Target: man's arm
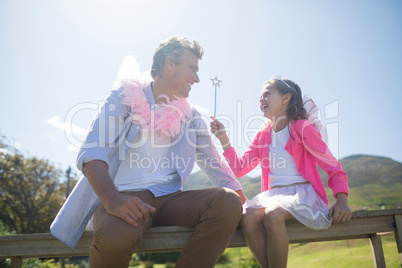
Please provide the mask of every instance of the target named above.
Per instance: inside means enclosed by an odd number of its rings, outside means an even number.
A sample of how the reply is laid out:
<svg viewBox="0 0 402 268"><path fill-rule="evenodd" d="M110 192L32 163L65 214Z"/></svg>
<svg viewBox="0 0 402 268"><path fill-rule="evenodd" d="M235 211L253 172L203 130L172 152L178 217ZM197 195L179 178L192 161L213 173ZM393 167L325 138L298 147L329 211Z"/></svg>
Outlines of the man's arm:
<svg viewBox="0 0 402 268"><path fill-rule="evenodd" d="M193 113L193 125L195 129L196 137L196 162L199 166L209 178L213 184L217 186L229 188L235 191L242 199L243 203L246 201L246 197L244 195L240 184L233 174L229 167L221 161L222 159L220 155L216 149L209 133L207 127L200 114L196 111L195 116Z"/></svg>
<svg viewBox="0 0 402 268"><path fill-rule="evenodd" d="M110 214L119 217L134 227L138 226L138 221L142 219L148 221L150 214L156 211L156 209L149 205L143 202L137 197L128 197L120 194L117 190L108 173L108 167L106 163L100 160L94 160L84 164L84 170L87 178L105 209Z"/></svg>
<svg viewBox="0 0 402 268"><path fill-rule="evenodd" d="M100 201L108 213L121 218L131 225L136 226L139 219L143 219L147 220L149 216L155 209L144 203L138 197L127 197L120 194L117 190L108 172L108 156L111 152L114 145L109 142L116 140L120 134L119 130L124 128L124 122L128 115L127 107L123 104L121 94L124 88L120 88L116 90L112 90L106 99L104 104L101 108L91 124L90 129L85 139L84 145L78 154L77 163L77 167L84 173Z"/></svg>

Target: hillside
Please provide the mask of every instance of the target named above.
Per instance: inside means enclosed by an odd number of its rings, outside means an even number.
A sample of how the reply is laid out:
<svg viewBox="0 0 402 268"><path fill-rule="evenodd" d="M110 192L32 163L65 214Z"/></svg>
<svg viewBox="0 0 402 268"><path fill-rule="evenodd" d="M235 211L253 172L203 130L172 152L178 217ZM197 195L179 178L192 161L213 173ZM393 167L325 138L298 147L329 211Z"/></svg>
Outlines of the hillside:
<svg viewBox="0 0 402 268"><path fill-rule="evenodd" d="M402 164L389 158L376 156L366 155L351 155L353 156L346 157L340 160L341 163L344 169L347 173L349 177L349 187L357 187L363 184L367 184L378 183L387 185L391 185L397 183L402 183ZM321 177L325 172L320 173Z"/></svg>
<svg viewBox="0 0 402 268"><path fill-rule="evenodd" d="M393 160L389 158L369 155L351 155L340 160L344 170L347 172L348 176L350 191L349 204L353 210L357 210L365 208L376 208L385 207L389 208L396 207L402 207L402 163ZM201 171L191 174L184 186L184 190L209 188L213 187L205 175ZM260 192L260 176L252 178L246 176L239 179L242 185L245 195L250 199ZM330 201L330 205L334 203L335 199L331 197L332 195L331 190L327 188L327 182L328 176L323 170L319 169L320 175L327 190Z"/></svg>

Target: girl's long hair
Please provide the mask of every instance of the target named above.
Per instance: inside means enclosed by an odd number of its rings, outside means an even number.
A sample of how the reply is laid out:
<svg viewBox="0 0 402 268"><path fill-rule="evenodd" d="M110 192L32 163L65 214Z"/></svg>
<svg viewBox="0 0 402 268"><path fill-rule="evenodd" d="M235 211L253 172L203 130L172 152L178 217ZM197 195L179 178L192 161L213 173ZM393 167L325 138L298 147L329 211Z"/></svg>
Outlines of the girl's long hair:
<svg viewBox="0 0 402 268"><path fill-rule="evenodd" d="M272 87L278 90L280 94L284 95L288 93L292 95L288 105L287 110L287 116L288 122L295 120L307 119L307 113L303 105L302 94L301 89L298 84L288 79L284 79L278 80L274 79L270 79L264 83L264 87Z"/></svg>
<svg viewBox="0 0 402 268"><path fill-rule="evenodd" d="M284 95L288 93L292 95L288 105L287 110L287 118L288 124L295 120L307 119L307 113L303 105L302 94L301 89L298 84L288 79L270 79L264 83L263 87L272 87L278 90L280 94ZM290 126L289 131L290 137L294 138L290 132Z"/></svg>

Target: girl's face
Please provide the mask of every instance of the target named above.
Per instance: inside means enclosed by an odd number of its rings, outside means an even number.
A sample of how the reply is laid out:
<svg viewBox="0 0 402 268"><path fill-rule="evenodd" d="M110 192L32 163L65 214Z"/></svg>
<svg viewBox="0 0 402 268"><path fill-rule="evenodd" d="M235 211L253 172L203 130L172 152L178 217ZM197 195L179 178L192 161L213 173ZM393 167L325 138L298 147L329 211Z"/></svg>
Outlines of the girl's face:
<svg viewBox="0 0 402 268"><path fill-rule="evenodd" d="M266 117L272 120L278 119L279 117L287 115L286 114L287 105L290 99L290 94L286 94L282 95L278 90L273 87L265 84L261 92L260 101L260 108L264 115Z"/></svg>

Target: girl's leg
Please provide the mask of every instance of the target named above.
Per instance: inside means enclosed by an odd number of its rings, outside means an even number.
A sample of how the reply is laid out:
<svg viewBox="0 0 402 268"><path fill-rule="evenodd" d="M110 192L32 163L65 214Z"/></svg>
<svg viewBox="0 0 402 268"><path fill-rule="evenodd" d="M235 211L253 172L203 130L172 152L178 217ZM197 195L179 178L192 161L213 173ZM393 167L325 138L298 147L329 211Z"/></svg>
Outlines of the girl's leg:
<svg viewBox="0 0 402 268"><path fill-rule="evenodd" d="M267 248L267 234L264 228L263 223L264 212L265 208L247 208L243 216L241 223L242 230L247 244L259 263L263 268L268 267Z"/></svg>
<svg viewBox="0 0 402 268"><path fill-rule="evenodd" d="M285 223L286 221L294 218L291 214L284 209L280 207L274 209L265 211L263 219L263 224L265 228L267 235L267 252L269 264L270 267L286 267L287 265L289 241Z"/></svg>

